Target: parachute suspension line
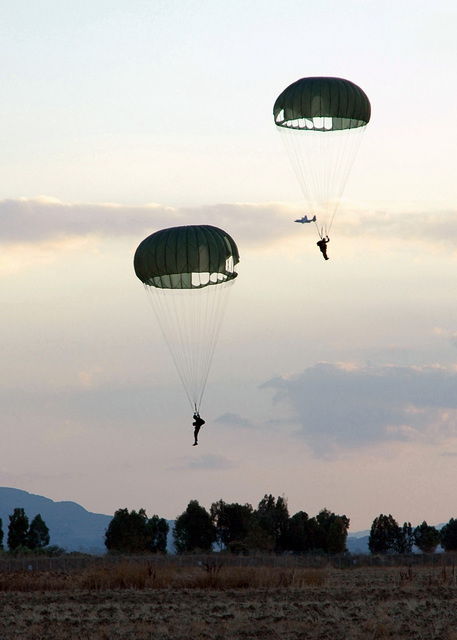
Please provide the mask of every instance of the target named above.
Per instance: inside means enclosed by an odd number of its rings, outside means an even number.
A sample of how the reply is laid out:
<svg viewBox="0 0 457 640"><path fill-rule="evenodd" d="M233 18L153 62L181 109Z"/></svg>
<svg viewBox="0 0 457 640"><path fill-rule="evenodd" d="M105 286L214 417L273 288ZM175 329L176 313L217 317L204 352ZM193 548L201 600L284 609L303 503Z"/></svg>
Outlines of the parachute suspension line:
<svg viewBox="0 0 457 640"><path fill-rule="evenodd" d="M194 404L192 397L189 393L186 381L187 375L184 370L185 363L182 356L183 353L182 340L180 348L179 341L180 334L178 320L179 316L176 313L176 300L174 300L180 292L156 288L144 284L145 289L150 303L157 320L165 341L168 347L185 390L191 406Z"/></svg>
<svg viewBox="0 0 457 640"><path fill-rule="evenodd" d="M332 226L338 207L341 198L348 180L359 147L364 133L366 129L366 125L361 127L335 132L340 137L340 141L337 147L337 152L333 154L328 154L333 157L333 164L329 182L338 185L338 190L335 194L335 204L331 216L329 220L327 234L328 234Z"/></svg>
<svg viewBox="0 0 457 640"><path fill-rule="evenodd" d="M192 409L199 413L200 407L221 326L230 288L234 281L233 279L228 281L195 289L180 290L162 289L145 285L151 305L171 354Z"/></svg>
<svg viewBox="0 0 457 640"><path fill-rule="evenodd" d="M317 223L317 218L314 222L316 228L320 239L323 239L323 228L319 228L319 225Z"/></svg>
<svg viewBox="0 0 457 640"><path fill-rule="evenodd" d="M204 327L204 342L201 349L200 368L198 375L199 383L198 406L201 405L202 398L206 385L221 327L227 304L231 288L234 282L233 279L214 286L205 287L207 291L207 298Z"/></svg>
<svg viewBox="0 0 457 640"><path fill-rule="evenodd" d="M304 196L307 202L308 209L307 212L310 217L318 216L319 212L312 194L317 189L315 176L311 170L310 160L308 154L304 154L298 138L301 132L284 127L276 127L281 137L287 153L291 161L293 169L295 173Z"/></svg>
<svg viewBox="0 0 457 640"><path fill-rule="evenodd" d="M339 203L350 173L362 136L366 126L343 130L298 130L283 126L277 128L283 141L307 204L308 213L311 217L316 216L316 228L321 239L329 234Z"/></svg>

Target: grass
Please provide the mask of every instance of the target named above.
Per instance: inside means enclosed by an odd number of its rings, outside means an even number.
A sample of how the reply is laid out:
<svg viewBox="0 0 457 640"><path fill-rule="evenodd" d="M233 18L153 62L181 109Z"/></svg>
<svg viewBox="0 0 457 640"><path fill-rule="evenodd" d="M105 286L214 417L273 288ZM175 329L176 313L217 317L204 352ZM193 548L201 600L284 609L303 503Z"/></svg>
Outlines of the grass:
<svg viewBox="0 0 457 640"><path fill-rule="evenodd" d="M95 590L130 589L214 589L218 590L236 589L302 588L308 585L324 585L328 579L325 570L311 569L291 569L285 568L277 569L265 567L226 567L218 563L204 563L200 566L183 568L169 565L159 567L146 563L124 561L120 564L107 567L96 565L73 573L44 571L40 572L28 571L19 571L7 573L0 573L0 592L11 591L25 592L30 591L73 591L77 589Z"/></svg>
<svg viewBox="0 0 457 640"><path fill-rule="evenodd" d="M116 564L95 562L90 566L70 571L0 571L0 640L69 640L73 638L96 640L185 640L192 638L208 640L457 640L457 585L454 566L394 567L363 567L340 569L329 566L323 568L231 566L222 560L209 558L193 566L180 566L176 563L159 565L147 560L124 560Z"/></svg>
<svg viewBox="0 0 457 640"><path fill-rule="evenodd" d="M400 588L432 588L457 585L455 565L432 567L378 567L347 569L336 569L330 566L321 568L254 566L234 566L209 557L195 565L181 566L176 563L158 564L146 559L125 559L117 563L95 561L90 565L80 569L64 570L32 570L0 571L0 592L73 591L81 589L92 591L127 589L144 590L173 589L196 589L219 590L242 589L300 589L324 587L340 573L339 583L346 582L354 587L367 582L367 577L379 586L385 580L385 586L395 585Z"/></svg>

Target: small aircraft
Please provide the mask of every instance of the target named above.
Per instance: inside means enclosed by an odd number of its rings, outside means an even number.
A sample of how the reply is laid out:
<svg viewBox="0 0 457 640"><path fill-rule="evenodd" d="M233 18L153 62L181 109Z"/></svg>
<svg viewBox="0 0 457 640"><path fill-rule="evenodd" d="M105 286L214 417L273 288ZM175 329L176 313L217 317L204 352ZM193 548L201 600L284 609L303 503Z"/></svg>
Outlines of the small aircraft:
<svg viewBox="0 0 457 640"><path fill-rule="evenodd" d="M305 223L309 223L314 222L316 221L316 217L314 214L314 217L310 219L309 220L306 214L303 218L295 220L295 222L304 224Z"/></svg>

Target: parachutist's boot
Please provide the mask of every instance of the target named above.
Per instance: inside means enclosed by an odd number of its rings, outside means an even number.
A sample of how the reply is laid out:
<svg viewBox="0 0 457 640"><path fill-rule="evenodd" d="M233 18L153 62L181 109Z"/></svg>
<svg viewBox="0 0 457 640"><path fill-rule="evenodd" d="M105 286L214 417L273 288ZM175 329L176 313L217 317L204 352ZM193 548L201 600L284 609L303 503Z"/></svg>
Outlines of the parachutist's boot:
<svg viewBox="0 0 457 640"><path fill-rule="evenodd" d="M195 443L191 446L197 446L198 444L198 442L193 442Z"/></svg>

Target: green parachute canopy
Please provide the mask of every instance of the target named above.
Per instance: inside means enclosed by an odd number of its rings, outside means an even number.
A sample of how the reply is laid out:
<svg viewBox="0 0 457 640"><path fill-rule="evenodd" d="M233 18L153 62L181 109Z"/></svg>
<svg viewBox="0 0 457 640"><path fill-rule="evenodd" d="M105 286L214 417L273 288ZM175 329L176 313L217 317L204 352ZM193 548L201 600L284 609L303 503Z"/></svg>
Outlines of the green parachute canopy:
<svg viewBox="0 0 457 640"><path fill-rule="evenodd" d="M327 77L306 77L298 80L290 85L279 95L274 104L273 111L275 125L282 138L294 171L297 177L306 201L308 218L315 218L315 222L320 238L325 237L330 230L364 131L371 117L371 106L368 98L362 89L352 82L341 78Z"/></svg>
<svg viewBox="0 0 457 640"><path fill-rule="evenodd" d="M239 254L236 244L228 234L219 228L209 225L188 225L161 230L146 238L137 248L134 259L134 266L137 277L146 285L169 289L194 289L216 284L235 278L237 274L233 268L239 261Z"/></svg>
<svg viewBox="0 0 457 640"><path fill-rule="evenodd" d="M193 410L199 411L230 290L237 276L234 268L239 261L239 254L235 242L225 231L210 225L190 225L164 229L152 234L140 243L134 255L134 267L137 277L142 281Z"/></svg>
<svg viewBox="0 0 457 640"><path fill-rule="evenodd" d="M330 77L310 77L300 79L287 87L276 100L273 109L276 126L296 129L312 129L322 131L350 129L364 126L369 122L371 114L371 106L367 96L360 87L348 80Z"/></svg>

